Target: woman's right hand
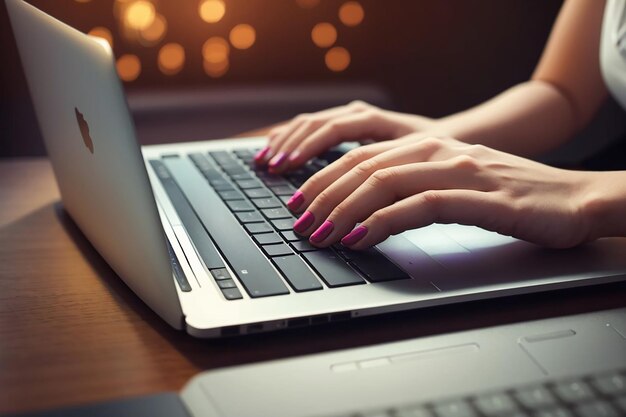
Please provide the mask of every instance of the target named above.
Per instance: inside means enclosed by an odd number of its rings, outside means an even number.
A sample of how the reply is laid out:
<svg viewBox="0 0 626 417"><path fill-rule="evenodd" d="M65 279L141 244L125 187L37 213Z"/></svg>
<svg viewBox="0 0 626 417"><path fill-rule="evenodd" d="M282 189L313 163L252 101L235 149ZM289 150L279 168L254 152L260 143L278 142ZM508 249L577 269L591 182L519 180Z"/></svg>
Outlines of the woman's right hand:
<svg viewBox="0 0 626 417"><path fill-rule="evenodd" d="M269 143L255 157L256 162L261 165L268 164L270 171L278 173L292 168L296 168L302 165L310 159L345 141L357 141L368 140L381 141L399 138L412 133L427 131L431 131L435 123L433 119L421 116L406 114L384 110L361 101L355 101L347 105L309 114L301 114L289 122L273 129L269 133Z"/></svg>

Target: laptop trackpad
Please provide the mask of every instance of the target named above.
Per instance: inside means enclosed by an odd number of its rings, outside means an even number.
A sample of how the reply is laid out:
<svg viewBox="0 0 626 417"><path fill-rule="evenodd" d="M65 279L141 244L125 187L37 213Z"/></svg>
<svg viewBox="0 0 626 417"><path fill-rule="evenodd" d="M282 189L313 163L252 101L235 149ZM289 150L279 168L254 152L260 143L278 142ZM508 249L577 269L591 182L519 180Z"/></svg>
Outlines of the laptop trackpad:
<svg viewBox="0 0 626 417"><path fill-rule="evenodd" d="M408 231L400 235L415 246L415 251L425 254L441 267L437 270L430 270L428 279L443 291L458 290L467 290L484 286L519 286L523 283L568 280L583 276L590 277L611 275L611 271L619 268L603 254L603 249L600 243L589 244L585 246L567 250L554 250L546 249L530 243L475 227L455 224L443 225L435 224L424 228Z"/></svg>
<svg viewBox="0 0 626 417"><path fill-rule="evenodd" d="M582 322L570 327L548 329L544 332L521 337L518 341L519 345L543 371L545 375L563 376L575 371L580 373L595 372L620 368L625 365L626 353L626 339L609 323Z"/></svg>

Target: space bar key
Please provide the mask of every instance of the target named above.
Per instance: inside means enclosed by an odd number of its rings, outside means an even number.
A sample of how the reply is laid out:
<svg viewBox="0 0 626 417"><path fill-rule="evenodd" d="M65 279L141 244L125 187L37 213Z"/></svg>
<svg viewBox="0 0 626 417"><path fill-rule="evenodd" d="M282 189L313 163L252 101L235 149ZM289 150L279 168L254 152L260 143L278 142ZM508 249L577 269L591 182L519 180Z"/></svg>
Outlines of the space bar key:
<svg viewBox="0 0 626 417"><path fill-rule="evenodd" d="M206 180L189 160L182 158L166 158L164 162L200 220L208 231L248 293L253 298L290 293L280 276L267 259L259 250L243 229L237 220L217 194L208 184Z"/></svg>

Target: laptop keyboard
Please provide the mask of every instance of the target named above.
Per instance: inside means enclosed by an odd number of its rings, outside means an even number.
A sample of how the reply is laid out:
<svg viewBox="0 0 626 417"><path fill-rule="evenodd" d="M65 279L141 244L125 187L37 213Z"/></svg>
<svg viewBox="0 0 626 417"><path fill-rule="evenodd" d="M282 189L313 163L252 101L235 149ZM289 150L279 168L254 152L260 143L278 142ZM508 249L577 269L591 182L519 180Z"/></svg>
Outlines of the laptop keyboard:
<svg viewBox="0 0 626 417"><path fill-rule="evenodd" d="M235 300L243 298L234 280L240 283L251 298L288 294L289 290L280 278L284 279L294 292L315 291L331 288L411 278L375 249L352 251L340 245L324 249L315 248L305 239L292 231L295 218L286 207L286 202L307 179L341 154L330 153L285 176L273 175L253 164L254 149L231 151L220 151L205 153L193 153L186 156L166 155L160 160L150 161L197 250L227 300ZM237 276L232 278L217 252L222 253ZM192 167L202 174L204 185L194 174ZM270 266L270 262L281 273L279 278ZM206 183L216 194L205 191Z"/></svg>
<svg viewBox="0 0 626 417"><path fill-rule="evenodd" d="M395 407L379 410L371 410L325 417L497 417L618 417L626 415L626 372L618 371L562 380L557 380L541 384L522 386L498 392L481 393L460 398L416 404L411 406Z"/></svg>

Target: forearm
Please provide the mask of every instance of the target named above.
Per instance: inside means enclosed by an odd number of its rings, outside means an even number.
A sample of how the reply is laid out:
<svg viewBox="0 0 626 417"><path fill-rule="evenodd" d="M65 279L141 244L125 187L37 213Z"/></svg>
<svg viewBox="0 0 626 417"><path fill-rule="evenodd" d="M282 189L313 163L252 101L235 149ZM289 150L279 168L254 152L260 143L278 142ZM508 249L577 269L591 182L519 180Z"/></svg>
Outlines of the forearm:
<svg viewBox="0 0 626 417"><path fill-rule="evenodd" d="M534 80L516 86L480 105L465 111L435 121L436 129L465 142L484 145L511 153L526 156L534 156L555 148L573 135L586 121L580 120L574 107L566 95L550 83Z"/></svg>

